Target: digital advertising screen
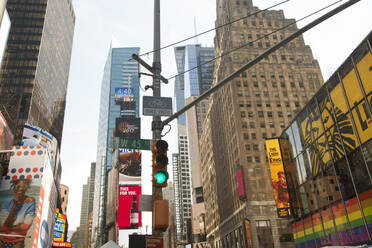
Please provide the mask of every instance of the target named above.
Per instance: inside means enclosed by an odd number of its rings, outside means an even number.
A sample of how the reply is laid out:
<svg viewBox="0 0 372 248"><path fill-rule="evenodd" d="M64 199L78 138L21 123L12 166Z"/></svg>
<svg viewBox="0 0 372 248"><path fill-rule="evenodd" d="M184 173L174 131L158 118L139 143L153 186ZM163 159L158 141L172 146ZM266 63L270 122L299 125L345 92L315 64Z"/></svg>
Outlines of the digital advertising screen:
<svg viewBox="0 0 372 248"><path fill-rule="evenodd" d="M287 218L291 216L290 205L290 200L287 185L286 175L285 175L282 157L279 143L279 139L270 139L266 141L266 145L268 161L270 169L275 198L278 216L282 218Z"/></svg>
<svg viewBox="0 0 372 248"><path fill-rule="evenodd" d="M58 209L56 209L56 216L54 229L53 236L53 241L58 242L63 242L65 238L64 236L66 223L66 216L58 211L60 210Z"/></svg>
<svg viewBox="0 0 372 248"><path fill-rule="evenodd" d="M137 229L142 226L142 212L138 211L139 203L139 196L141 193L141 186L119 186L118 213L118 227L122 229Z"/></svg>
<svg viewBox="0 0 372 248"><path fill-rule="evenodd" d="M121 118L116 118L115 135L117 137L127 138L131 138L140 139L140 118L132 117L119 117Z"/></svg>
<svg viewBox="0 0 372 248"><path fill-rule="evenodd" d="M114 94L115 101L118 105L119 104L122 102L128 101L132 101L134 97L134 89L130 87L121 87L119 88L115 88L115 96Z"/></svg>
<svg viewBox="0 0 372 248"><path fill-rule="evenodd" d="M119 164L118 168L119 172L119 184L123 185L124 184L140 184L141 182L142 164L142 159L141 152L119 152Z"/></svg>

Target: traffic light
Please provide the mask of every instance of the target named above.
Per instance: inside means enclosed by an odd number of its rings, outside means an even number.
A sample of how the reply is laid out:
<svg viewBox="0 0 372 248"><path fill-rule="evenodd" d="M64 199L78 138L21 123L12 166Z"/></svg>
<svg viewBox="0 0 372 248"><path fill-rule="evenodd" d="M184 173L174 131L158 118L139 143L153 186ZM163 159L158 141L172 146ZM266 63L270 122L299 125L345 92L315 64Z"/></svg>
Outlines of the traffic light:
<svg viewBox="0 0 372 248"><path fill-rule="evenodd" d="M167 171L168 160L167 153L168 148L168 144L166 141L162 140L157 140L153 145L152 149L153 157L153 186L158 187L166 187L167 185L167 181L169 177L169 175Z"/></svg>

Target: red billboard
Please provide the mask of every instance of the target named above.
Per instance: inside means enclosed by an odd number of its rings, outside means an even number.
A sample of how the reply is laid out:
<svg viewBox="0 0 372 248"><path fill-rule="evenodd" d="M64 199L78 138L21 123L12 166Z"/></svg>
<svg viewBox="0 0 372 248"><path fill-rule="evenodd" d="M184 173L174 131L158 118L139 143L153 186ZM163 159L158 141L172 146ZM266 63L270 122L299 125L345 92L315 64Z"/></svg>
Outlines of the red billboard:
<svg viewBox="0 0 372 248"><path fill-rule="evenodd" d="M118 216L118 227L125 229L138 229L138 227L142 226L142 216L140 211L138 211L139 205L139 196L141 193L141 186L119 186L119 193Z"/></svg>
<svg viewBox="0 0 372 248"><path fill-rule="evenodd" d="M245 191L243 177L243 170L241 166L239 166L239 167L236 171L236 177L238 189L238 195L240 200L244 200L246 198L245 195Z"/></svg>

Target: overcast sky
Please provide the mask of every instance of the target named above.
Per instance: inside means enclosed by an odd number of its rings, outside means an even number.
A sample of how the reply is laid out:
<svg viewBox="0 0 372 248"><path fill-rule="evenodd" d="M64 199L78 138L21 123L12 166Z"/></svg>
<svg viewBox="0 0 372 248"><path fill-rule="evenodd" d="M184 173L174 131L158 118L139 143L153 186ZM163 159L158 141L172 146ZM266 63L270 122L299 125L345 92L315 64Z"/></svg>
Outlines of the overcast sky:
<svg viewBox="0 0 372 248"><path fill-rule="evenodd" d="M112 36L124 47L140 47L141 53L153 50L153 1L147 0L126 1L122 0L73 0L76 17L75 31L69 80L61 155L63 169L61 183L67 185L70 189L70 193L67 214L70 230L74 230L79 225L82 191L82 185L87 182L91 161L95 163L98 125L99 97L104 65L106 60ZM353 6L305 33L305 43L311 46L314 55L320 64L325 82L333 71L340 66L350 53L372 29L372 20L371 16L372 0L362 0ZM178 41L214 27L215 17L215 0L162 0L161 5L161 46ZM291 0L275 9L283 9L286 17L299 19L310 13L336 1L324 0ZM176 68L173 48L162 49L162 75L167 78L176 75ZM151 163L149 154L145 152L143 162L143 190L145 194L151 194L150 177L150 169ZM142 139L151 139L150 125L151 118L145 116L142 120ZM197 39L204 46L213 46L214 31ZM171 145L171 152L176 152L176 146L175 127L165 138ZM271 0L254 0L254 5L262 9L279 2ZM162 96L173 96L173 80L163 88ZM142 86L151 83L151 78L142 78ZM152 55L142 57L147 63L152 64ZM297 23L300 28L316 17ZM179 45L194 44L194 39Z"/></svg>

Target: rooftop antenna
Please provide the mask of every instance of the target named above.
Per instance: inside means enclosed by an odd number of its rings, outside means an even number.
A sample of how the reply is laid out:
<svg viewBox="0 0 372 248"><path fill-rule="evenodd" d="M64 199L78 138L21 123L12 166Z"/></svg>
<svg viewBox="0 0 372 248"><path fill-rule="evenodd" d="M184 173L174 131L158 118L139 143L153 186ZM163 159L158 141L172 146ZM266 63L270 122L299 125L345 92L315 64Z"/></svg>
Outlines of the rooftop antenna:
<svg viewBox="0 0 372 248"><path fill-rule="evenodd" d="M196 22L196 18L194 15L194 30L195 40L195 44L199 44L198 40L197 31Z"/></svg>

